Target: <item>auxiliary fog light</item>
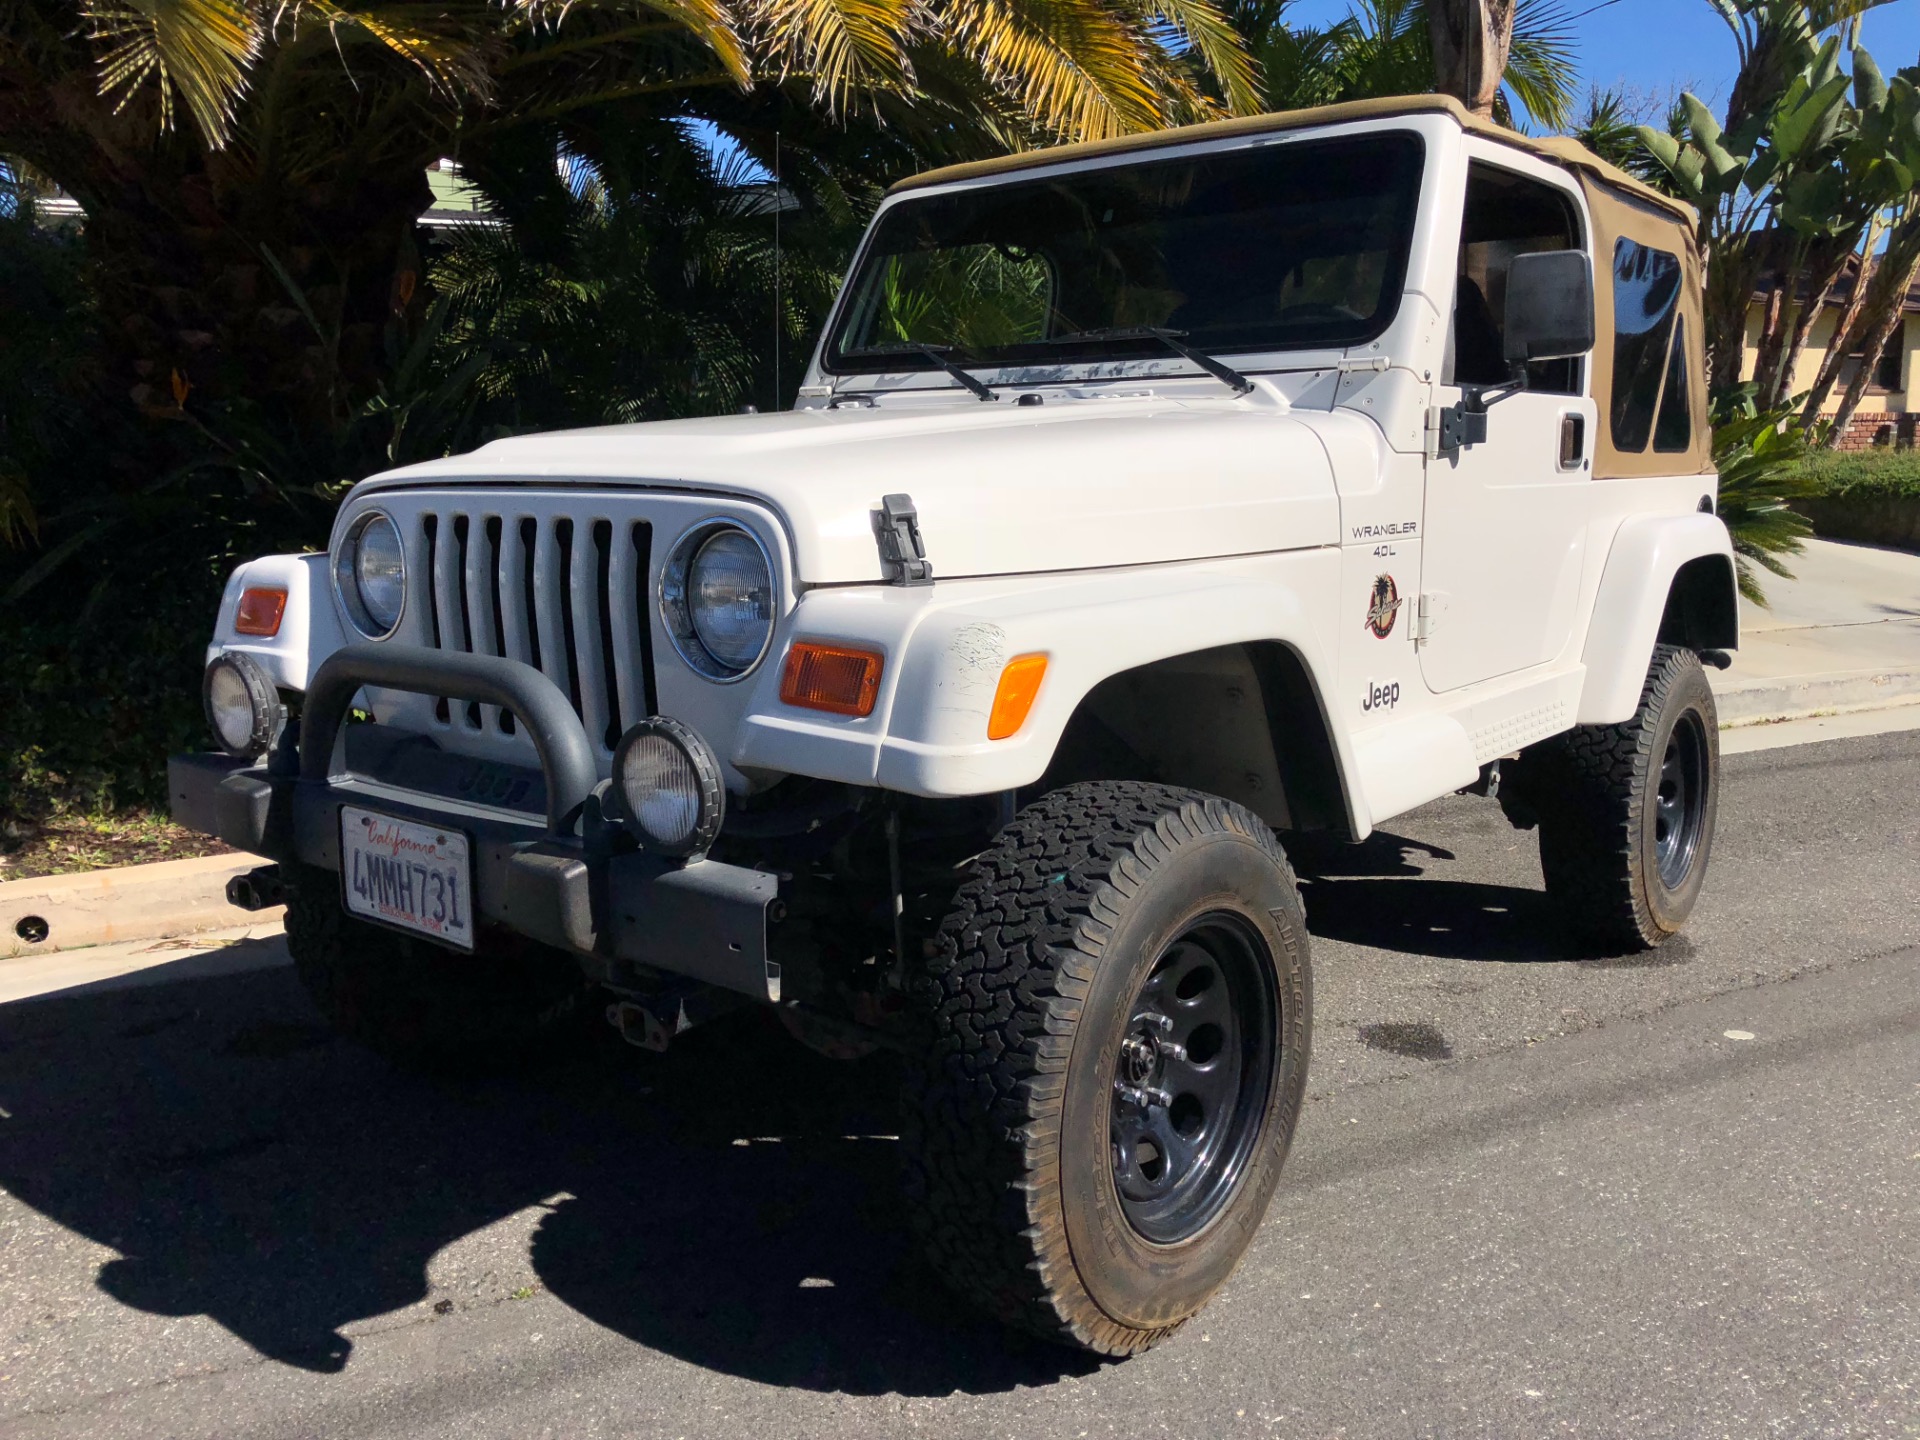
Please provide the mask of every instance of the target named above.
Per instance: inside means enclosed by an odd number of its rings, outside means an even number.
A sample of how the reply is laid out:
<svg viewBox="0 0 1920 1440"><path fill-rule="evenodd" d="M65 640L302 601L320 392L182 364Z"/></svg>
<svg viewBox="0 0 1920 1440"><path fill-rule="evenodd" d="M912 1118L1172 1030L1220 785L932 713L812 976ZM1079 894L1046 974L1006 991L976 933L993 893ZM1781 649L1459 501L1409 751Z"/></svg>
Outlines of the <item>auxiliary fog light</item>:
<svg viewBox="0 0 1920 1440"><path fill-rule="evenodd" d="M220 746L235 758L254 760L272 750L286 724L286 709L273 682L256 660L244 653L234 652L221 655L208 666L203 677L203 701L208 722Z"/></svg>
<svg viewBox="0 0 1920 1440"><path fill-rule="evenodd" d="M724 814L725 790L718 761L707 743L691 728L670 718L654 717L635 724L622 737L614 754L612 791L619 817L650 852L676 857L697 858L705 854L719 833Z"/></svg>

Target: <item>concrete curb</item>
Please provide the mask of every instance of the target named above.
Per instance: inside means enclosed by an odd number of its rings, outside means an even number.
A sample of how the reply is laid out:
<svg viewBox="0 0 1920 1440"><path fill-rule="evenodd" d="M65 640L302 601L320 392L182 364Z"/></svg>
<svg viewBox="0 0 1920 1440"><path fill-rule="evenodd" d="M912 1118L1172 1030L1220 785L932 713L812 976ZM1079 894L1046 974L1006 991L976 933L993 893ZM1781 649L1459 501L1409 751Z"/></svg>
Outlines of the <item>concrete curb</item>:
<svg viewBox="0 0 1920 1440"><path fill-rule="evenodd" d="M1737 680L1713 686L1722 727L1801 717L1821 713L1873 709L1920 702L1920 670L1875 670Z"/></svg>
<svg viewBox="0 0 1920 1440"><path fill-rule="evenodd" d="M226 903L225 892L228 879L265 863L253 855L233 854L0 882L0 958L39 955L79 947L135 940L161 939L235 924L245 914ZM277 908L253 917L262 922L279 919Z"/></svg>

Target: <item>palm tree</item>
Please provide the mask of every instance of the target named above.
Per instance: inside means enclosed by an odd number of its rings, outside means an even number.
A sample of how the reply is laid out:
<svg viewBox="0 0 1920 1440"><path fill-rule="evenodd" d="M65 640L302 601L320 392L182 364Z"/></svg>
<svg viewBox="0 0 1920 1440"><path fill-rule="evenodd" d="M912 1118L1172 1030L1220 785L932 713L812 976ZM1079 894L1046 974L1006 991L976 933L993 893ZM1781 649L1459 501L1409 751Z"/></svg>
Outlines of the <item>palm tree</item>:
<svg viewBox="0 0 1920 1440"><path fill-rule="evenodd" d="M1464 96L1437 65L1433 31L1461 0L1355 0L1347 17L1327 27L1295 26L1287 15L1296 0L1241 0L1232 14L1263 76L1267 108L1277 109L1437 90ZM1485 113L1509 124L1522 112L1551 129L1563 129L1573 121L1576 75L1573 17L1561 0L1507 0L1505 59L1487 99Z"/></svg>
<svg viewBox="0 0 1920 1440"><path fill-rule="evenodd" d="M316 435L340 424L378 385L386 360L381 336L396 313L418 318L427 299L414 221L429 203L424 168L455 153L510 194L513 171L551 177L557 151L592 153L612 127L654 133L705 119L738 126L753 149L784 128L816 133L858 119L873 161L910 168L894 129L939 153L974 154L1047 139L1098 137L1258 107L1253 69L1229 23L1207 0L742 0L451 0L435 6L346 0L81 0L77 29L71 0L14 0L0 19L0 153L21 156L83 205L110 355L107 389L153 421L205 418L219 407L263 407ZM179 427L144 427L161 454L138 457L129 472L144 472L164 458Z"/></svg>

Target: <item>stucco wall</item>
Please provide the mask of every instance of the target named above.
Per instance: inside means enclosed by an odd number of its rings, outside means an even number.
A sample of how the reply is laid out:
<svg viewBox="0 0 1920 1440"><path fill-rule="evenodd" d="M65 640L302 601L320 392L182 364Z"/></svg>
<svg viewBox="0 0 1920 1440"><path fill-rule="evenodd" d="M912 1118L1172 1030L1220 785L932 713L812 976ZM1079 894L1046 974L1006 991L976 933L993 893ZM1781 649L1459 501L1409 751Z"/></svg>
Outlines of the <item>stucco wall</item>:
<svg viewBox="0 0 1920 1440"><path fill-rule="evenodd" d="M1862 400L1850 431L1864 427L1875 429L1911 412L1920 412L1920 404L1908 402L1920 382L1920 315L1906 315L1900 330L1889 340L1889 348L1897 347L1901 355L1901 388L1887 392L1869 387ZM1811 388L1832 344L1839 311L1830 308L1817 319L1788 391L1799 394ZM1762 306L1755 304L1748 312L1743 369L1751 377L1757 360L1758 337L1763 316ZM1837 412L1844 387L1836 385L1824 408L1824 413ZM1912 427L1896 425L1895 429L1911 443Z"/></svg>

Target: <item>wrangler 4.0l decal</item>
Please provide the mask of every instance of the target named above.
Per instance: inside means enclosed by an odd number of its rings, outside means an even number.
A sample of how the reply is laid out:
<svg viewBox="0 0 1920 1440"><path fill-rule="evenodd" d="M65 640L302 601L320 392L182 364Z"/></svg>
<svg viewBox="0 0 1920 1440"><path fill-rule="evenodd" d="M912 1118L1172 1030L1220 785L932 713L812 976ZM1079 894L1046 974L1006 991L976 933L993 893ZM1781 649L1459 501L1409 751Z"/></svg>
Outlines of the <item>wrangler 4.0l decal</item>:
<svg viewBox="0 0 1920 1440"><path fill-rule="evenodd" d="M1365 624L1372 634L1381 639L1388 638L1394 627L1398 610L1402 604L1394 577L1382 573L1374 582Z"/></svg>
<svg viewBox="0 0 1920 1440"><path fill-rule="evenodd" d="M1418 532L1418 522L1410 521L1381 524L1363 524L1352 527L1352 540L1363 541L1413 537Z"/></svg>

